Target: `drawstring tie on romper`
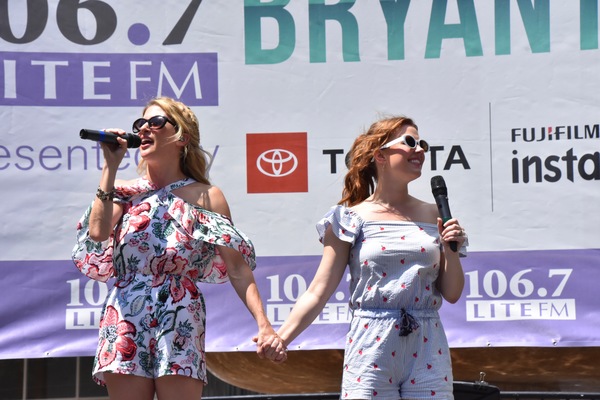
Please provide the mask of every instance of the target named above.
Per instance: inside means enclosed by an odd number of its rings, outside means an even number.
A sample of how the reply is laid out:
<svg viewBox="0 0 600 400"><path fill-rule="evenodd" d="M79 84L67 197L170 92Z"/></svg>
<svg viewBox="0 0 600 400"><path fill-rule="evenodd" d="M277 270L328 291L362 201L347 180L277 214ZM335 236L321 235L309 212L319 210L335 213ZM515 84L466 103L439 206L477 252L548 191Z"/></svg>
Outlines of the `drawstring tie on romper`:
<svg viewBox="0 0 600 400"><path fill-rule="evenodd" d="M415 318L410 314L403 308L400 313L401 323L400 329L399 336L407 336L411 333L415 331L419 328L419 325Z"/></svg>
<svg viewBox="0 0 600 400"><path fill-rule="evenodd" d="M399 336L402 337L407 336L419 329L420 325L415 317L422 318L440 318L436 309L411 309L409 314L403 307L402 309L357 309L353 311L353 316L368 318L396 318L400 320L399 327Z"/></svg>

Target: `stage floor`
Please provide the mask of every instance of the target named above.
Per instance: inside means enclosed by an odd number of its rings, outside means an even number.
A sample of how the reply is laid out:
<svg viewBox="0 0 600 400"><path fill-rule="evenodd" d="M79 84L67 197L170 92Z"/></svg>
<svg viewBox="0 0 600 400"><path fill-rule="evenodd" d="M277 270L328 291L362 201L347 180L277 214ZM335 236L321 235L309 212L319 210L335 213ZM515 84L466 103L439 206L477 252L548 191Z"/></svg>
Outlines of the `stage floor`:
<svg viewBox="0 0 600 400"><path fill-rule="evenodd" d="M451 349L454 377L456 381L473 382L479 380L480 372L485 372L485 382L499 387L501 391L585 392L600 392L600 347L557 348L541 347L511 347L509 348L461 348ZM340 388L343 358L343 350L305 350L307 351L289 351L287 363L275 364L269 361L259 359L254 352L223 352L207 354L207 368L220 379L241 388L264 394L313 393L328 393L339 392Z"/></svg>

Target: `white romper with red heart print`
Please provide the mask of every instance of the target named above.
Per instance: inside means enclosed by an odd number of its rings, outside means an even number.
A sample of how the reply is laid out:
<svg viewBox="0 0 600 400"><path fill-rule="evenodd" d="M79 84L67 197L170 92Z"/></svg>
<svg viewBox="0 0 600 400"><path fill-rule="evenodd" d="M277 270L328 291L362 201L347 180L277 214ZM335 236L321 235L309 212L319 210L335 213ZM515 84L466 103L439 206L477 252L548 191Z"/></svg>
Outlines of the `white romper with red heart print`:
<svg viewBox="0 0 600 400"><path fill-rule="evenodd" d="M351 244L349 267L351 276L349 305L353 315L346 343L341 398L358 399L396 399L400 398L453 399L452 388L453 381L448 343L438 312L442 302L442 297L435 285L439 270L440 256L442 249L436 224L406 221L365 221L349 208L339 205L331 208L317 226L321 242L329 225L338 238Z"/></svg>

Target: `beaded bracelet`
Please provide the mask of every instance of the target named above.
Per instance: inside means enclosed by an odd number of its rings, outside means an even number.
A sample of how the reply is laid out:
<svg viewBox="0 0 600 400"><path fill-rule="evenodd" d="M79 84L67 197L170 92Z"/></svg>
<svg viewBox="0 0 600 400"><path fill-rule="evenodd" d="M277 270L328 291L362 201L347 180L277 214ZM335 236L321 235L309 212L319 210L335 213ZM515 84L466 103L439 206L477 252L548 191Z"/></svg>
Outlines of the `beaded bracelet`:
<svg viewBox="0 0 600 400"><path fill-rule="evenodd" d="M108 192L103 191L99 186L96 193L96 197L102 201L109 200L113 200L115 192L115 190L114 188Z"/></svg>

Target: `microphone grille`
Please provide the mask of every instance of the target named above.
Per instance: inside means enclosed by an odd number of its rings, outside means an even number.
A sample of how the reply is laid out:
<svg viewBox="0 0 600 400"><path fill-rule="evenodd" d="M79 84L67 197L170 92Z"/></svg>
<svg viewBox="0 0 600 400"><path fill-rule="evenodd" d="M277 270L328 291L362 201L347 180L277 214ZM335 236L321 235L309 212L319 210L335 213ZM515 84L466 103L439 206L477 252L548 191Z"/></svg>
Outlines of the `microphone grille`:
<svg viewBox="0 0 600 400"><path fill-rule="evenodd" d="M443 177L438 175L431 178L431 185L432 191L434 194L447 194L447 190L445 182Z"/></svg>
<svg viewBox="0 0 600 400"><path fill-rule="evenodd" d="M131 148L136 148L140 147L141 143L141 137L137 135L133 134L127 134L126 141L127 139L128 146L126 147Z"/></svg>

